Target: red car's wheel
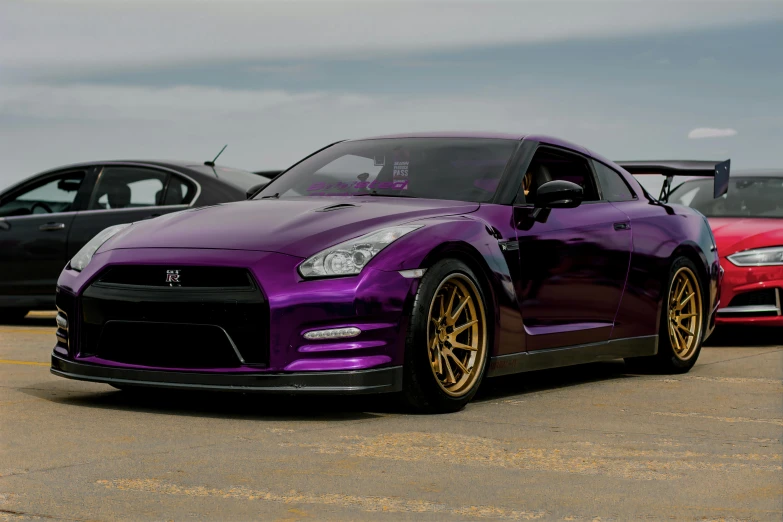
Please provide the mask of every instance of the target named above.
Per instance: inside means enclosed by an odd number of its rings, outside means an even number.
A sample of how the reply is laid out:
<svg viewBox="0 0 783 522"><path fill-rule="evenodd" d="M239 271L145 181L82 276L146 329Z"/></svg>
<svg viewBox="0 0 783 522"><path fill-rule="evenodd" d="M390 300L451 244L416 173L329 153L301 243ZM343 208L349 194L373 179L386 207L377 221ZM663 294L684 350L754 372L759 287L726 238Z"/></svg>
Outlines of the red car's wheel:
<svg viewBox="0 0 783 522"><path fill-rule="evenodd" d="M462 409L475 394L483 377L488 359L489 343L487 314L484 296L473 272L460 261L448 259L440 261L428 269L420 284L413 308L405 356L404 396L408 404L419 411L438 412L453 412Z"/></svg>

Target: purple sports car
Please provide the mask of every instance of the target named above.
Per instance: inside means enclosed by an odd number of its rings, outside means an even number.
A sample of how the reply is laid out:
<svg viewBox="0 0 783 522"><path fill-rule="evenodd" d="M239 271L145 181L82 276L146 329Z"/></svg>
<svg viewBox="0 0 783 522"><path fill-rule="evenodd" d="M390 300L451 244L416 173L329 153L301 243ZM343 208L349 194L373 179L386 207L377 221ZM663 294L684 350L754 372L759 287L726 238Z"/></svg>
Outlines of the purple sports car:
<svg viewBox="0 0 783 522"><path fill-rule="evenodd" d="M58 376L110 384L120 389L144 387L297 393L359 394L397 392L416 410L436 412L458 411L473 397L484 377L618 358L660 371L686 372L694 365L703 342L712 331L722 271L707 219L691 208L663 203L650 196L626 170L580 146L540 135L440 134L390 136L338 142L316 152L288 169L247 201L186 210L150 220L107 228L76 254L60 276L57 291L57 339L50 370Z"/></svg>

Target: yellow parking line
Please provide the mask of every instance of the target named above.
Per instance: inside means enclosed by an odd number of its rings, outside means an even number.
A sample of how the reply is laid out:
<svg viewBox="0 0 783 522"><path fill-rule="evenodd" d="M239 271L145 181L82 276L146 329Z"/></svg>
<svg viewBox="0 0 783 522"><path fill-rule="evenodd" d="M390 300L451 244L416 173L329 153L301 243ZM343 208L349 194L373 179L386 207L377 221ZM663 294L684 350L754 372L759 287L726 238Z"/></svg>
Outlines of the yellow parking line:
<svg viewBox="0 0 783 522"><path fill-rule="evenodd" d="M54 333L54 330L49 328L45 329L41 328L0 328L0 333L31 333L51 335Z"/></svg>
<svg viewBox="0 0 783 522"><path fill-rule="evenodd" d="M0 359L0 364L12 364L21 365L42 366L46 366L46 367L50 366L50 362L40 362L28 361L8 360Z"/></svg>

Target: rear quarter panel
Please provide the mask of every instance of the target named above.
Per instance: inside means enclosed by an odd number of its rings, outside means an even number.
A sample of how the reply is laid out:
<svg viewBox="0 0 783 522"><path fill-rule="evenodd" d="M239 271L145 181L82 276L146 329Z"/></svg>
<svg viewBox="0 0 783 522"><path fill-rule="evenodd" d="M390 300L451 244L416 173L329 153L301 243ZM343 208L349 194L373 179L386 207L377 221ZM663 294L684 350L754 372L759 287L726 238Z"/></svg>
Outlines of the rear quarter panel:
<svg viewBox="0 0 783 522"><path fill-rule="evenodd" d="M717 306L720 276L720 264L709 228L704 217L692 209L677 205L665 205L652 202L641 196L640 200L612 203L630 217L633 237L633 250L626 289L620 304L611 338L615 339L658 334L663 299L671 265L676 258L682 255L689 257L698 267L704 286L704 298L707 303L708 313L713 314Z"/></svg>

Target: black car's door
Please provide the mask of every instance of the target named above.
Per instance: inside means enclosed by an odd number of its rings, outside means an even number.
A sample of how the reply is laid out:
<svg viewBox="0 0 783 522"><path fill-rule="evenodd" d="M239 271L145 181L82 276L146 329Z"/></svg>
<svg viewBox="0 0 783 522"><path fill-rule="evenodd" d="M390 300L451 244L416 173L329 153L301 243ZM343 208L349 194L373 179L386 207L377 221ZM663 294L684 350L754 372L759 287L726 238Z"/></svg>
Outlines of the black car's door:
<svg viewBox="0 0 783 522"><path fill-rule="evenodd" d="M85 210L76 214L68 242L68 252L71 257L87 242L98 233L109 226L143 220L184 209L198 196L198 187L195 182L175 172L159 168L129 164L113 164L101 167L97 173L97 179Z"/></svg>
<svg viewBox="0 0 783 522"><path fill-rule="evenodd" d="M529 351L608 341L624 289L632 247L631 227L628 217L601 196L589 160L576 153L543 147L537 150L529 168L531 185L524 205L514 205L521 264L519 287L520 305L526 332L526 344ZM554 179L563 179L583 185L586 200L578 208L550 209L544 223L531 218L536 186Z"/></svg>
<svg viewBox="0 0 783 522"><path fill-rule="evenodd" d="M57 278L68 260L67 241L77 211L85 206L90 190L89 176L91 168L67 170L44 174L4 194L0 200L0 289L0 306L30 308L53 304Z"/></svg>

